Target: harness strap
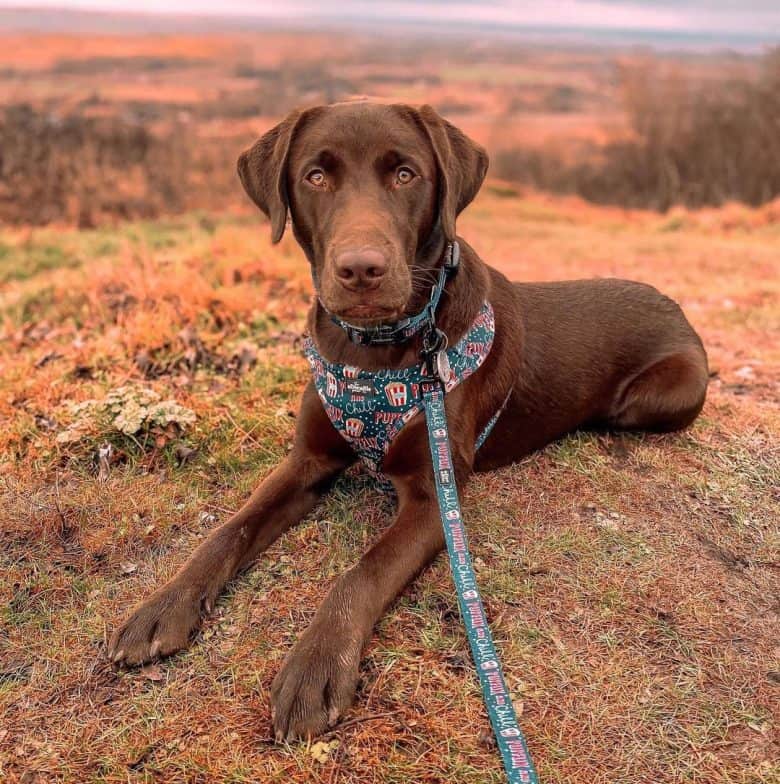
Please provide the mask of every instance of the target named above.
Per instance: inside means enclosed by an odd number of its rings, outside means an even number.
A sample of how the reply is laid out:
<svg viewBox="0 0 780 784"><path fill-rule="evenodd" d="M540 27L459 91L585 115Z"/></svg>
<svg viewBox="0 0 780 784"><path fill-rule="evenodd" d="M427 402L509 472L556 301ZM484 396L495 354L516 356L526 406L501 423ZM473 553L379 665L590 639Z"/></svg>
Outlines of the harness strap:
<svg viewBox="0 0 780 784"><path fill-rule="evenodd" d="M439 380L423 384L422 392L438 502L451 570L461 613L481 687L484 701L501 756L509 784L538 784L539 779L529 753L526 740L519 726L484 610L469 551L455 480L444 401L445 391Z"/></svg>

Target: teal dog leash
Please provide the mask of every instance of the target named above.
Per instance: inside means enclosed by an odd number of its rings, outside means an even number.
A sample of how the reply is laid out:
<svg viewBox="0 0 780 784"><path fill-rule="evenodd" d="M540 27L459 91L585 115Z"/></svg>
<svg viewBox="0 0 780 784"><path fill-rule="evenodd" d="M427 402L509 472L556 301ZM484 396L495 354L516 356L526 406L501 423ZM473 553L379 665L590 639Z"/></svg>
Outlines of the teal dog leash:
<svg viewBox="0 0 780 784"><path fill-rule="evenodd" d="M446 541L450 567L457 594L460 611L466 630L484 701L501 756L509 784L538 784L539 780L517 719L486 617L471 559L457 491L451 454L442 382L437 380L423 384L422 393L439 508Z"/></svg>

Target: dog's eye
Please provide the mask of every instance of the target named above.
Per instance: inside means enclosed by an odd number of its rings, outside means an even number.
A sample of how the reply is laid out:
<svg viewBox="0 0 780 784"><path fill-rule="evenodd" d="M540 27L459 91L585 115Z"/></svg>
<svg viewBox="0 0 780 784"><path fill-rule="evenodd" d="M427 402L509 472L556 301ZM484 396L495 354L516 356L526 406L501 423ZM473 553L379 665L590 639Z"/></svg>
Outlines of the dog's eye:
<svg viewBox="0 0 780 784"><path fill-rule="evenodd" d="M315 169L308 173L305 178L308 182L316 187L322 187L325 183L325 176L323 172L319 169Z"/></svg>
<svg viewBox="0 0 780 784"><path fill-rule="evenodd" d="M404 185L410 183L416 176L414 172L409 168L405 166L397 168L396 175L396 183L400 185Z"/></svg>

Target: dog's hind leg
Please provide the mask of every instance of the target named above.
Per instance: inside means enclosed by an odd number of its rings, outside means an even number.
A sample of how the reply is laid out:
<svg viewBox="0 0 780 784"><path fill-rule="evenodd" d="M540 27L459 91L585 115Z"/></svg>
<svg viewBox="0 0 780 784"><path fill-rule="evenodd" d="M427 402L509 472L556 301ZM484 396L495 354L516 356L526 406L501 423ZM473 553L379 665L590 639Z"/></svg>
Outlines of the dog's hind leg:
<svg viewBox="0 0 780 784"><path fill-rule="evenodd" d="M666 355L643 368L639 373L626 380L618 391L607 419L609 425L616 428L665 432L685 428L693 422L703 407L708 380L708 372L706 356L701 346L690 346Z"/></svg>

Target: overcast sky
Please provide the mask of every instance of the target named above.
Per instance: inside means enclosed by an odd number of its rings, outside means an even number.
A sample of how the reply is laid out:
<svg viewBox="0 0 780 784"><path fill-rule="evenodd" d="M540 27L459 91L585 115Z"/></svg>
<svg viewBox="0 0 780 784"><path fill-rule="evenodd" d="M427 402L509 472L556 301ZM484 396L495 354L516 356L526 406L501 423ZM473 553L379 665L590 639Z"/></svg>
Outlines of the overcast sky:
<svg viewBox="0 0 780 784"><path fill-rule="evenodd" d="M156 0L0 0L0 8L24 5L80 9L232 15L248 15L278 19L337 19L346 17L383 20L402 19L406 20L464 22L563 27L627 28L666 31L713 33L757 33L767 37L780 36L780 0L648 0L559 0L543 2L539 0L488 0L484 2L469 0L438 0L423 2L408 0L377 0L373 2L292 0L265 1L259 0L190 0L163 4Z"/></svg>

